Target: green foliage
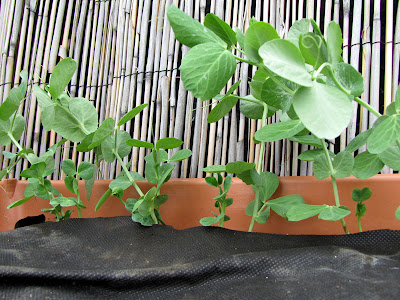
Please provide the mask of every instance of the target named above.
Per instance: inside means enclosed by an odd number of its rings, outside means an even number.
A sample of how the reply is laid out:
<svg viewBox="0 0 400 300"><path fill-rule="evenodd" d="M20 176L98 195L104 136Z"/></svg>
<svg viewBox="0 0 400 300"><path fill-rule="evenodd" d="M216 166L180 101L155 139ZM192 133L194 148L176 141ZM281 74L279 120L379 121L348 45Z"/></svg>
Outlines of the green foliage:
<svg viewBox="0 0 400 300"><path fill-rule="evenodd" d="M215 173L217 177L211 176L205 178L206 183L214 187L218 188L219 192L218 196L214 197L215 203L215 207L218 208L219 213L218 215L213 212L214 217L205 217L200 220L200 223L204 226L209 226L220 222L220 227L223 227L224 221L228 221L230 219L226 212L227 207L233 204L233 198L227 198L227 194L230 188L232 181L232 177L227 175L224 179L220 173Z"/></svg>
<svg viewBox="0 0 400 300"><path fill-rule="evenodd" d="M358 217L358 221L359 231L362 232L361 222L361 218L365 215L367 210L366 206L363 202L367 200L371 197L372 193L372 191L367 187L365 187L361 190L356 188L354 189L353 190L351 194L353 201L357 202L356 209L356 216Z"/></svg>

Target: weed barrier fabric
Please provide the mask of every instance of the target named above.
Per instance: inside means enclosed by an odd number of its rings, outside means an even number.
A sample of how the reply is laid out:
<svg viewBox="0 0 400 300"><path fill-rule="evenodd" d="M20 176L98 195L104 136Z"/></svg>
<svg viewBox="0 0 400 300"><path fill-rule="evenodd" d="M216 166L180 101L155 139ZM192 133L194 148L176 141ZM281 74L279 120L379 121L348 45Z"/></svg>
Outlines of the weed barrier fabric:
<svg viewBox="0 0 400 300"><path fill-rule="evenodd" d="M400 231L379 230L346 236L292 236L239 232L213 227L198 227L180 231L168 226L143 227L131 221L130 217L73 219L57 223L45 223L22 228L0 234L0 299L200 299L400 299Z"/></svg>

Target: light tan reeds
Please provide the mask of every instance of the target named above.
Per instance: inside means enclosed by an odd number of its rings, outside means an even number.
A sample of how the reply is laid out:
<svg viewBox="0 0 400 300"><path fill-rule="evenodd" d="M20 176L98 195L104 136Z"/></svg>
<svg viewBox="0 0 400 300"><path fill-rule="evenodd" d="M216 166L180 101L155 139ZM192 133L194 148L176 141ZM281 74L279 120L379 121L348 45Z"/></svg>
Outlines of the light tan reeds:
<svg viewBox="0 0 400 300"><path fill-rule="evenodd" d="M314 18L325 34L330 20L341 21L344 40L343 58L363 73L365 80L365 92L362 98L376 108L389 105L396 91L399 79L400 41L400 5L394 20L394 0L386 1L386 7L380 7L380 1L360 0L306 0L293 1L289 0L244 1L232 0L193 1L173 0L145 1L141 0L92 1L88 0L33 0L19 1L3 0L0 5L0 97L4 100L13 84L18 85L21 69L29 70L29 83L45 83L54 67L61 57L71 56L78 62L78 69L72 80L69 89L72 97L87 97L95 104L101 121L108 117L118 119L135 106L145 103L150 105L131 123L127 123L123 129L129 130L134 138L150 141L169 136L183 139L184 147L194 151L191 159L177 164L173 177L204 177L203 167L212 164L225 164L232 161L241 160L258 162L261 146L255 145L252 138L261 125L259 121L249 120L242 115L238 105L232 109L231 113L216 123L207 124L208 113L215 105L212 100L203 102L195 98L185 90L177 69L188 48L179 44L176 40L166 17L166 9L173 3L202 23L207 12L213 12L232 26L236 26L245 31L253 12L257 19L270 22L282 37L286 37L291 24L304 17ZM300 153L311 148L286 140L266 144L264 170L272 171L281 176L312 174L312 163L297 160ZM44 153L48 147L60 139L54 132L48 133L43 132L40 121L40 110L32 93L21 109L28 122L21 143L26 147L32 147L37 154ZM357 132L365 131L374 122L374 117L354 103L354 113L348 130L341 136L339 148L343 149ZM77 153L75 144L66 144L64 148L56 153L56 170L53 179L61 178L60 165L62 158L71 158L78 163L84 159L93 160L93 153ZM249 92L248 78L254 74L255 69L244 64L238 64L237 69L227 88L241 77L242 81L236 93L246 96ZM145 150L134 148L132 154L132 165L135 170L143 172ZM102 163L100 168L101 177L108 178L113 177L121 171L119 165ZM381 54L380 47L384 35L380 31L382 13L385 13L385 51ZM384 75L384 99L379 100L380 76ZM22 168L28 166L25 162L18 165L13 176L18 178ZM385 62L384 73L380 74L380 63L382 54ZM8 163L0 151L0 159L4 168ZM279 121L277 116L269 119L268 123ZM370 20L370 10L373 10L373 20ZM33 89L30 84L28 94ZM169 152L174 154L178 149Z"/></svg>

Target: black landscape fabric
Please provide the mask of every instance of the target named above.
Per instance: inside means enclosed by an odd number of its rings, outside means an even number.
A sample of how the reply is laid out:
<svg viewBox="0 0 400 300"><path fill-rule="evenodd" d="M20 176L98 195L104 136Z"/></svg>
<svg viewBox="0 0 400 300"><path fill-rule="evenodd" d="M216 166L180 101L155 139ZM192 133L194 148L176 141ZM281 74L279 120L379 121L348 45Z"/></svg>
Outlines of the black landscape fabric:
<svg viewBox="0 0 400 300"><path fill-rule="evenodd" d="M292 236L239 232L218 228L198 227L180 231L168 226L143 227L132 222L128 216L115 218L73 219L57 223L45 223L22 228L0 234L0 299L364 299L400 299L400 232L386 230L366 232L349 236Z"/></svg>

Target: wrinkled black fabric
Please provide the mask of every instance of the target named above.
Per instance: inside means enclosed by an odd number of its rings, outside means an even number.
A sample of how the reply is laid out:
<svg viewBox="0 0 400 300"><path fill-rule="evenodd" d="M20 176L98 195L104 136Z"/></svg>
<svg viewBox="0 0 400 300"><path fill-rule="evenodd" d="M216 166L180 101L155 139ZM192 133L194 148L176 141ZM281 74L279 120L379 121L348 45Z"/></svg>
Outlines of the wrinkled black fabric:
<svg viewBox="0 0 400 300"><path fill-rule="evenodd" d="M22 228L0 234L0 299L303 299L400 299L400 231L379 230L346 236L291 236L240 232L217 228L198 227L180 231L167 226L143 227L132 222L128 216L115 218L73 219L57 223L45 223Z"/></svg>

